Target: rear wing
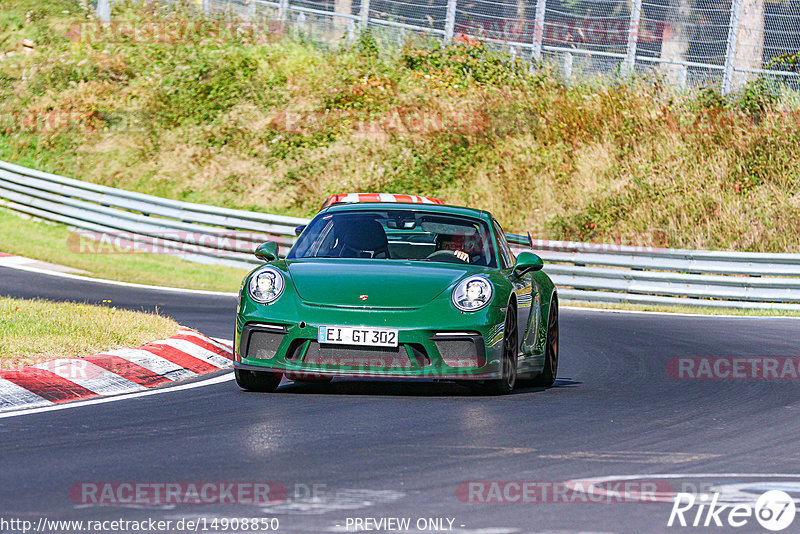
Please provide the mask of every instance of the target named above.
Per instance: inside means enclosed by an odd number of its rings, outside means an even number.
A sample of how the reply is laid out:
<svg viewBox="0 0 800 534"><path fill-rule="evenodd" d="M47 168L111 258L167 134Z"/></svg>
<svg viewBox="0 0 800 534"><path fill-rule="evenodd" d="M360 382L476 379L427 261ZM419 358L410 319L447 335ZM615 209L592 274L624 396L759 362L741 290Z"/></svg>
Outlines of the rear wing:
<svg viewBox="0 0 800 534"><path fill-rule="evenodd" d="M526 247L533 249L533 243L529 231L526 236L521 235L517 234L507 233L504 234L508 243L511 244Z"/></svg>

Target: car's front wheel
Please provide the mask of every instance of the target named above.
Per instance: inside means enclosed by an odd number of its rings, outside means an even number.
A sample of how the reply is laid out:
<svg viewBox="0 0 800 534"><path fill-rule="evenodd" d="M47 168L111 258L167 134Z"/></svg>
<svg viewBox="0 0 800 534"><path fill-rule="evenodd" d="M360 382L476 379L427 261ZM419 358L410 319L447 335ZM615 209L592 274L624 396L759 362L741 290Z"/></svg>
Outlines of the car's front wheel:
<svg viewBox="0 0 800 534"><path fill-rule="evenodd" d="M272 392L276 390L281 380L281 376L270 372L257 372L235 368L234 373L237 384L240 388L251 391L266 392Z"/></svg>

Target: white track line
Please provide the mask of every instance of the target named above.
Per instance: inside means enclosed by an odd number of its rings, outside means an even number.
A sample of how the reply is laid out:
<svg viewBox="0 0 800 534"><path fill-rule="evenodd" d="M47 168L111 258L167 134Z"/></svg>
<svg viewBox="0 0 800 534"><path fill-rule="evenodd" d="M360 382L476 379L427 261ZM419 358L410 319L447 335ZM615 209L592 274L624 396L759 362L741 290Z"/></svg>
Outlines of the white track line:
<svg viewBox="0 0 800 534"><path fill-rule="evenodd" d="M216 384L232 380L234 377L233 373L225 373L225 374L207 379L202 381L162 388L108 397L104 397L88 400L48 406L4 413L0 413L0 419L36 414L46 412L62 410L81 407L90 405L107 403L136 398L197 388Z"/></svg>
<svg viewBox="0 0 800 534"><path fill-rule="evenodd" d="M706 314L696 313L659 311L631 310L622 309L586 307L582 306L571 306L566 304L558 306L561 309L596 312L613 313L642 314L658 315L678 317L712 318L735 319L757 319L761 320L770 319L780 319L799 320L800 316L765 316L753 315L749 316L745 315Z"/></svg>
<svg viewBox="0 0 800 534"><path fill-rule="evenodd" d="M72 274L53 271L23 265L19 265L3 262L0 266L41 274L82 281L133 288L164 291L216 296L225 296L236 297L239 293L233 293L179 288L132 283L98 278L94 278Z"/></svg>
<svg viewBox="0 0 800 534"><path fill-rule="evenodd" d="M668 474L645 474L593 477L588 477L584 479L572 479L563 483L574 492L578 487L583 488L581 492L593 493L599 495L607 496L608 492L602 487L597 484L620 481L663 479L667 480L687 478L693 479L702 478L718 479L723 478L751 478L774 479L800 479L800 474L780 473L687 473L681 474L672 473ZM674 491L665 493L656 493L657 501L652 502L671 502L674 497ZM720 483L717 479L716 483Z"/></svg>

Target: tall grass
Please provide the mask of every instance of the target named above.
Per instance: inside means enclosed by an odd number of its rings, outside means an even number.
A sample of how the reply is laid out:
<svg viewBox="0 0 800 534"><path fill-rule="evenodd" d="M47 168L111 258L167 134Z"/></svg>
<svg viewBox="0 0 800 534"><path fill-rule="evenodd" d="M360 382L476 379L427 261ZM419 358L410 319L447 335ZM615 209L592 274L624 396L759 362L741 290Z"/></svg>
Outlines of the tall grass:
<svg viewBox="0 0 800 534"><path fill-rule="evenodd" d="M0 60L0 112L79 117L53 129L0 120L0 158L86 180L191 201L297 215L312 215L326 195L345 191L379 191L424 194L493 211L508 230L529 230L537 237L659 246L767 251L800 251L800 121L789 100L766 82L754 81L735 97L724 100L713 88L680 95L657 81L601 79L566 86L545 67L531 74L524 63L463 38L445 46L412 39L399 52L385 53L379 38L366 33L355 43L323 48L298 38L229 31L196 35L162 43L145 43L138 38L69 40L69 25L84 16L73 1L53 0L44 12L25 18L31 0L15 0L0 18L0 46L17 53ZM189 10L168 14L143 3L119 6L114 17L124 20L200 20ZM37 40L35 53L23 54L21 38Z"/></svg>

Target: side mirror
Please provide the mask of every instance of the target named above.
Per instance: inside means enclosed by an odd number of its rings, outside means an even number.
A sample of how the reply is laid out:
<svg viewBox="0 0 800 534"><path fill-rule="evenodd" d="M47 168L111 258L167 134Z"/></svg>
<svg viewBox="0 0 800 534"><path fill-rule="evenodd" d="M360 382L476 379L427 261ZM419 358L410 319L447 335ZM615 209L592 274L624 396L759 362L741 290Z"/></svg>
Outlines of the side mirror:
<svg viewBox="0 0 800 534"><path fill-rule="evenodd" d="M257 258L267 262L273 261L278 259L278 247L277 243L271 241L262 244L257 247L254 253Z"/></svg>
<svg viewBox="0 0 800 534"><path fill-rule="evenodd" d="M308 225L301 225L296 227L295 227L294 231L296 236L300 236L306 227Z"/></svg>
<svg viewBox="0 0 800 534"><path fill-rule="evenodd" d="M534 253L526 251L519 253L518 257L513 269L513 273L518 276L530 271L538 271L542 269L544 264L541 258Z"/></svg>

